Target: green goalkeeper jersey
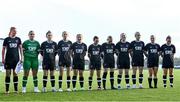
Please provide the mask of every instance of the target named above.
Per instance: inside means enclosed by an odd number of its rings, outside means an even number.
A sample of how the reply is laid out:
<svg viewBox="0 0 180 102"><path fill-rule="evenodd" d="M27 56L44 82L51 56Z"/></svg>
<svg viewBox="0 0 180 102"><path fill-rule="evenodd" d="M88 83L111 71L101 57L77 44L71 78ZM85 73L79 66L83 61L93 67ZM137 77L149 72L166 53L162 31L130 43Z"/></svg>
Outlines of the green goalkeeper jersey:
<svg viewBox="0 0 180 102"><path fill-rule="evenodd" d="M26 40L23 44L24 53L24 57L30 57L37 58L38 56L39 51L40 49L40 45L38 41L34 40L30 41L32 40Z"/></svg>

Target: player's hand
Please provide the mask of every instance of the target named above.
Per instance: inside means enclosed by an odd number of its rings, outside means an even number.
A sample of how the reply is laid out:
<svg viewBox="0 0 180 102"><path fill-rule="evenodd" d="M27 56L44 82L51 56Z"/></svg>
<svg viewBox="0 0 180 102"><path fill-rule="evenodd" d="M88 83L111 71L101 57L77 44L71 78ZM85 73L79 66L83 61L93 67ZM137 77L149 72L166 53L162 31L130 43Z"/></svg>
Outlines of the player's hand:
<svg viewBox="0 0 180 102"><path fill-rule="evenodd" d="M67 52L64 54L64 58L67 60L71 59L70 58L70 52Z"/></svg>
<svg viewBox="0 0 180 102"><path fill-rule="evenodd" d="M24 63L23 62L22 58L21 60L19 60L20 63Z"/></svg>
<svg viewBox="0 0 180 102"><path fill-rule="evenodd" d="M80 59L84 59L84 55L82 53L80 56Z"/></svg>
<svg viewBox="0 0 180 102"><path fill-rule="evenodd" d="M91 58L91 54L88 54L88 57Z"/></svg>

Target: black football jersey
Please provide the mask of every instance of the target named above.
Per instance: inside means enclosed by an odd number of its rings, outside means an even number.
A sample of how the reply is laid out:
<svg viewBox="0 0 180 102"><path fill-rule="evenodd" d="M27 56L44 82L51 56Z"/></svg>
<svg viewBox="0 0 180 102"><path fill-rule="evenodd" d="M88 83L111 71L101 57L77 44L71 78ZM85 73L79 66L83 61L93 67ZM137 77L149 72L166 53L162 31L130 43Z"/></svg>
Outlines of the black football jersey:
<svg viewBox="0 0 180 102"><path fill-rule="evenodd" d="M103 43L101 48L104 55L104 61L110 61L108 60L114 61L115 48L115 44L113 43Z"/></svg>
<svg viewBox="0 0 180 102"><path fill-rule="evenodd" d="M118 57L125 58L129 58L129 54L130 44L129 42L122 43L124 42L119 42L116 44L116 48L118 55Z"/></svg>
<svg viewBox="0 0 180 102"><path fill-rule="evenodd" d="M88 54L90 55L89 58L90 56L90 61L95 61L93 62L99 61L97 62L101 61L101 45L97 44L99 45L91 44L88 49Z"/></svg>
<svg viewBox="0 0 180 102"><path fill-rule="evenodd" d="M159 53L161 50L160 45L155 43L156 44L148 43L145 47L145 49L143 50L147 51L147 53L148 57L147 55L148 59L150 59L153 58L151 59L157 58L155 59L159 58Z"/></svg>
<svg viewBox="0 0 180 102"><path fill-rule="evenodd" d="M68 40L68 41L61 40L60 42L59 40L58 47L58 54L60 58L60 59L64 59L65 55L65 54L69 55L65 57L71 58L70 57L70 54L67 54L68 53L69 53L70 48L72 44L72 42Z"/></svg>
<svg viewBox="0 0 180 102"><path fill-rule="evenodd" d="M84 60L85 54L86 56L87 49L87 45L84 43L80 43L77 42L73 43L70 49L72 50L73 54L73 59L76 60Z"/></svg>
<svg viewBox="0 0 180 102"><path fill-rule="evenodd" d="M168 61L172 61L173 57L172 59L172 55L176 53L176 49L174 45L173 44L169 45L165 44L161 46L161 50L163 55L163 59Z"/></svg>
<svg viewBox="0 0 180 102"><path fill-rule="evenodd" d="M132 58L136 58L140 59L144 58L143 52L144 54L144 49L145 45L143 41L132 41L130 45L130 49L132 50L133 54Z"/></svg>
<svg viewBox="0 0 180 102"><path fill-rule="evenodd" d="M53 41L50 42L46 41L41 44L41 49L43 57L43 61L52 61L50 60L54 61L55 59L55 57L57 53L57 43Z"/></svg>
<svg viewBox="0 0 180 102"><path fill-rule="evenodd" d="M13 37L15 38L9 37L8 37L4 39L3 46L7 47L6 48L6 55L5 60L8 61L19 60L19 45L23 44L21 43L21 39L18 37Z"/></svg>

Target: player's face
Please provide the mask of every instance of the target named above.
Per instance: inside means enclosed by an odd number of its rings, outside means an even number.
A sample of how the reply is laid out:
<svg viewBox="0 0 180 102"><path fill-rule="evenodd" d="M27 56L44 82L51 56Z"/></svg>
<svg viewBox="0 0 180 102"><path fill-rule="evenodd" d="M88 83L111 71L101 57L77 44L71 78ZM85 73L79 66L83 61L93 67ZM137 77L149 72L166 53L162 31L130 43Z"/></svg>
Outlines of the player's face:
<svg viewBox="0 0 180 102"><path fill-rule="evenodd" d="M35 35L35 33L33 32L29 34L29 39L32 40L34 39Z"/></svg>
<svg viewBox="0 0 180 102"><path fill-rule="evenodd" d="M66 33L65 31L62 35L63 39L67 39L68 35L67 31Z"/></svg>
<svg viewBox="0 0 180 102"><path fill-rule="evenodd" d="M140 40L141 35L139 34L141 33L136 33L135 36L136 40Z"/></svg>
<svg viewBox="0 0 180 102"><path fill-rule="evenodd" d="M50 33L48 33L46 37L47 37L48 40L52 40L52 34Z"/></svg>
<svg viewBox="0 0 180 102"><path fill-rule="evenodd" d="M113 40L112 37L108 37L107 41L110 43L114 41Z"/></svg>
<svg viewBox="0 0 180 102"><path fill-rule="evenodd" d="M76 37L78 42L82 42L82 35L77 35L77 37Z"/></svg>
<svg viewBox="0 0 180 102"><path fill-rule="evenodd" d="M154 43L155 41L155 37L153 36L150 37L151 43Z"/></svg>
<svg viewBox="0 0 180 102"><path fill-rule="evenodd" d="M15 36L17 32L16 29L12 29L11 32L11 36Z"/></svg>
<svg viewBox="0 0 180 102"><path fill-rule="evenodd" d="M171 38L167 38L166 40L169 45L171 42Z"/></svg>
<svg viewBox="0 0 180 102"><path fill-rule="evenodd" d="M126 35L125 34L121 34L121 39L120 37L121 40L126 41Z"/></svg>
<svg viewBox="0 0 180 102"><path fill-rule="evenodd" d="M99 39L97 38L98 39L94 39L94 43L97 44L99 43Z"/></svg>

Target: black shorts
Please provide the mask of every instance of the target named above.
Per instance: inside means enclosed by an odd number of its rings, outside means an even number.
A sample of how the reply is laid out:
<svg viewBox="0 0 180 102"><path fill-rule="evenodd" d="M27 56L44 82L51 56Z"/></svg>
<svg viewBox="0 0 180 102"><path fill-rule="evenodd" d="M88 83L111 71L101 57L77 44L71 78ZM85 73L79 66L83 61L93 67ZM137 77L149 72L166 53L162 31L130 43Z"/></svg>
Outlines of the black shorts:
<svg viewBox="0 0 180 102"><path fill-rule="evenodd" d="M70 67L71 65L71 59L65 60L67 59L59 59L59 66L62 67Z"/></svg>
<svg viewBox="0 0 180 102"><path fill-rule="evenodd" d="M9 69L10 70L11 69L15 70L16 66L19 61L20 60L16 60L14 61L5 61L4 68L8 70Z"/></svg>
<svg viewBox="0 0 180 102"><path fill-rule="evenodd" d="M52 71L55 70L55 61L53 62L47 61L43 61L43 65L42 63L43 70L48 70Z"/></svg>
<svg viewBox="0 0 180 102"><path fill-rule="evenodd" d="M150 68L159 67L159 60L157 59L148 59L147 62L147 67Z"/></svg>
<svg viewBox="0 0 180 102"><path fill-rule="evenodd" d="M101 62L90 61L89 68L90 69L97 70L101 70Z"/></svg>
<svg viewBox="0 0 180 102"><path fill-rule="evenodd" d="M130 59L121 59L123 58L119 59L118 57L117 62L117 68L120 69L130 69Z"/></svg>
<svg viewBox="0 0 180 102"><path fill-rule="evenodd" d="M73 60L73 64L72 68L74 69L83 70L85 69L85 61L83 60L84 61L78 60Z"/></svg>
<svg viewBox="0 0 180 102"><path fill-rule="evenodd" d="M167 69L170 68L174 68L174 62L170 61L163 60L162 67L163 68Z"/></svg>
<svg viewBox="0 0 180 102"><path fill-rule="evenodd" d="M115 68L115 61L109 61L111 60L107 61L104 61L103 63L103 67L106 68Z"/></svg>
<svg viewBox="0 0 180 102"><path fill-rule="evenodd" d="M137 66L143 67L144 65L144 58L132 58L132 66L136 67Z"/></svg>

